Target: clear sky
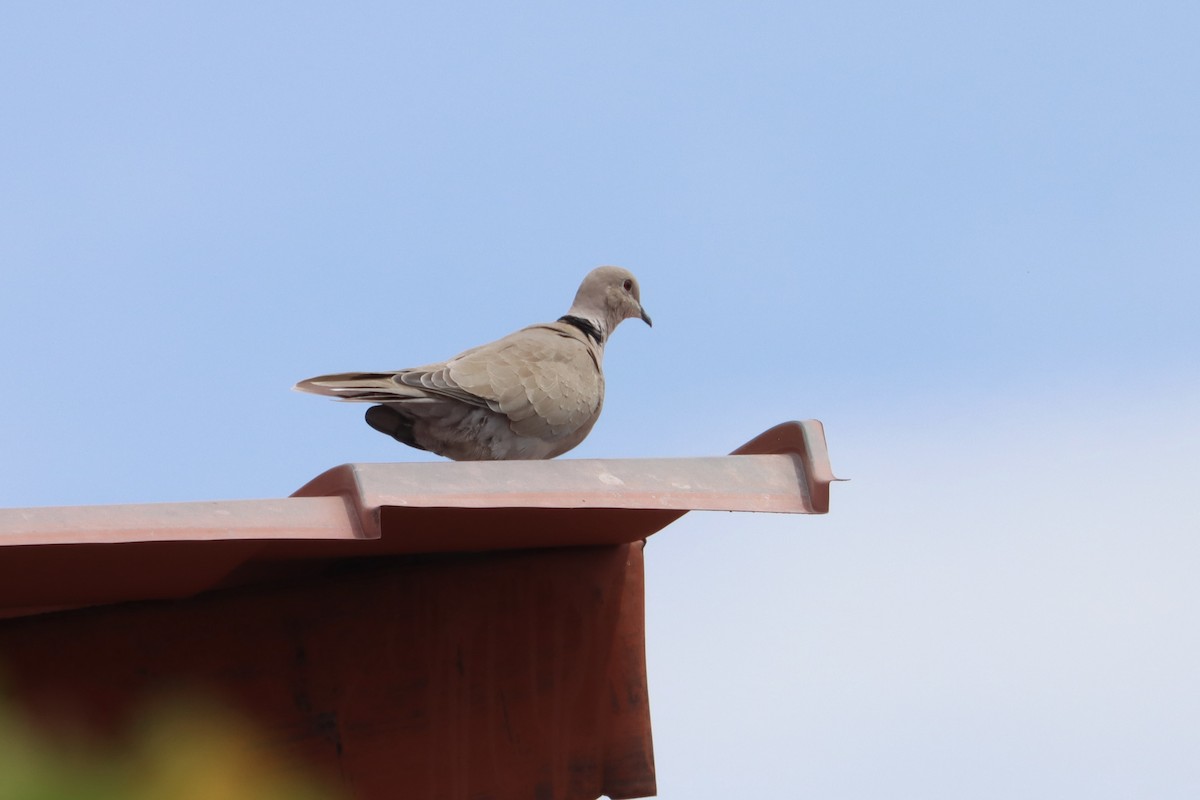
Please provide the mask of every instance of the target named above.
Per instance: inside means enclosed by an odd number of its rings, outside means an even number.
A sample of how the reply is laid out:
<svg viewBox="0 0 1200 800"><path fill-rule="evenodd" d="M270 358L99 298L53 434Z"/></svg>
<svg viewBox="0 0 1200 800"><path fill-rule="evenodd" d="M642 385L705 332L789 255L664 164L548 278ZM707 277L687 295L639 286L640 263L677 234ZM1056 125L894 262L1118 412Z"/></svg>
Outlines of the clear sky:
<svg viewBox="0 0 1200 800"><path fill-rule="evenodd" d="M295 380L330 371L397 368L435 360L564 311L588 268L611 262L636 271L655 328L626 322L607 348L607 407L591 437L568 458L722 454L783 419L823 419L839 483L828 517L691 514L649 542L649 662L661 798L1191 798L1200 795L1200 455L1200 5L1151 2L880 3L24 3L0 10L0 338L7 386L0 401L0 507L279 497L340 462L428 459L368 429L358 407L289 392Z"/></svg>

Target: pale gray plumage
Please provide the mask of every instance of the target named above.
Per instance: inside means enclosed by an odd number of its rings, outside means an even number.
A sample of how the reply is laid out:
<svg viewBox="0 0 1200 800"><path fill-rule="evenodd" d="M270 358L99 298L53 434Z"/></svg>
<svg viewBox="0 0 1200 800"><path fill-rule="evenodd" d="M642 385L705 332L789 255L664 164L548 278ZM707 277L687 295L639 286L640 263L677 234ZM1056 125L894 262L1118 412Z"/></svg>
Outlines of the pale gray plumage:
<svg viewBox="0 0 1200 800"><path fill-rule="evenodd" d="M575 447L588 435L600 413L604 398L603 355L605 342L621 321L635 317L652 324L640 301L640 288L632 273L620 267L606 266L593 269L584 279L568 313L555 322L526 327L492 343L473 348L443 362L393 372L336 374L316 377L297 383L295 389L348 401L377 403L366 414L368 424L404 443L457 460L509 460L553 458Z"/></svg>

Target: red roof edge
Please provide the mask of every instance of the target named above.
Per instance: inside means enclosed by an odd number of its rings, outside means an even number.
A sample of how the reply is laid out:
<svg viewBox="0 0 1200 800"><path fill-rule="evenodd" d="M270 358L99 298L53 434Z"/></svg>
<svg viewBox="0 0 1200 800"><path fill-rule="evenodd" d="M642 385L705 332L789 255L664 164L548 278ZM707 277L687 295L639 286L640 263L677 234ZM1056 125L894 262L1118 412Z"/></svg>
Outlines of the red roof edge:
<svg viewBox="0 0 1200 800"><path fill-rule="evenodd" d="M0 617L83 605L186 596L217 586L250 581L278 572L277 565L366 556L489 551L620 544L643 540L690 510L706 510L822 514L829 510L829 484L834 481L821 422L810 420L780 424L749 441L729 456L696 458L349 464L324 472L288 498L251 500L14 509L0 509Z"/></svg>

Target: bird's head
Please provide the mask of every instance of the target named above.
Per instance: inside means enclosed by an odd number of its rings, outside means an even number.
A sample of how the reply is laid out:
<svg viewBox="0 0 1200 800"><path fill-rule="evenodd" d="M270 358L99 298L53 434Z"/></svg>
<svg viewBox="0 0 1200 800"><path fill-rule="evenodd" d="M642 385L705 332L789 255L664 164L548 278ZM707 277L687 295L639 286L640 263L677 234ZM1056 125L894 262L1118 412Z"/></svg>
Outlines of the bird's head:
<svg viewBox="0 0 1200 800"><path fill-rule="evenodd" d="M626 319L637 318L652 326L651 318L642 306L638 281L630 271L616 266L601 266L589 272L580 286L569 314L602 322L607 333L611 333L620 322Z"/></svg>

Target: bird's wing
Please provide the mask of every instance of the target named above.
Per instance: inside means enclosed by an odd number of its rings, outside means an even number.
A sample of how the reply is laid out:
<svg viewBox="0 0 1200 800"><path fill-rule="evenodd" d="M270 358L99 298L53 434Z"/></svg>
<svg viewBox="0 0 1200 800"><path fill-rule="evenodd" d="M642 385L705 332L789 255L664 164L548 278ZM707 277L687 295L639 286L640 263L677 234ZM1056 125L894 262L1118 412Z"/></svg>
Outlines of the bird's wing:
<svg viewBox="0 0 1200 800"><path fill-rule="evenodd" d="M484 400L491 409L506 415L515 434L545 439L568 435L594 420L602 402L603 380L598 357L587 340L575 328L559 323L528 327L495 342L466 352L445 363L441 369L423 374L421 384L437 381ZM412 380L410 371L398 377L406 383Z"/></svg>
<svg viewBox="0 0 1200 800"><path fill-rule="evenodd" d="M599 356L590 342L577 329L559 322L525 328L494 342L464 352L448 361L392 372L332 374L309 379L296 384L297 390L334 397L343 401L381 403L435 403L449 399L471 406L486 407L507 417L515 434L545 439L566 436L593 422L603 402L603 381Z"/></svg>

